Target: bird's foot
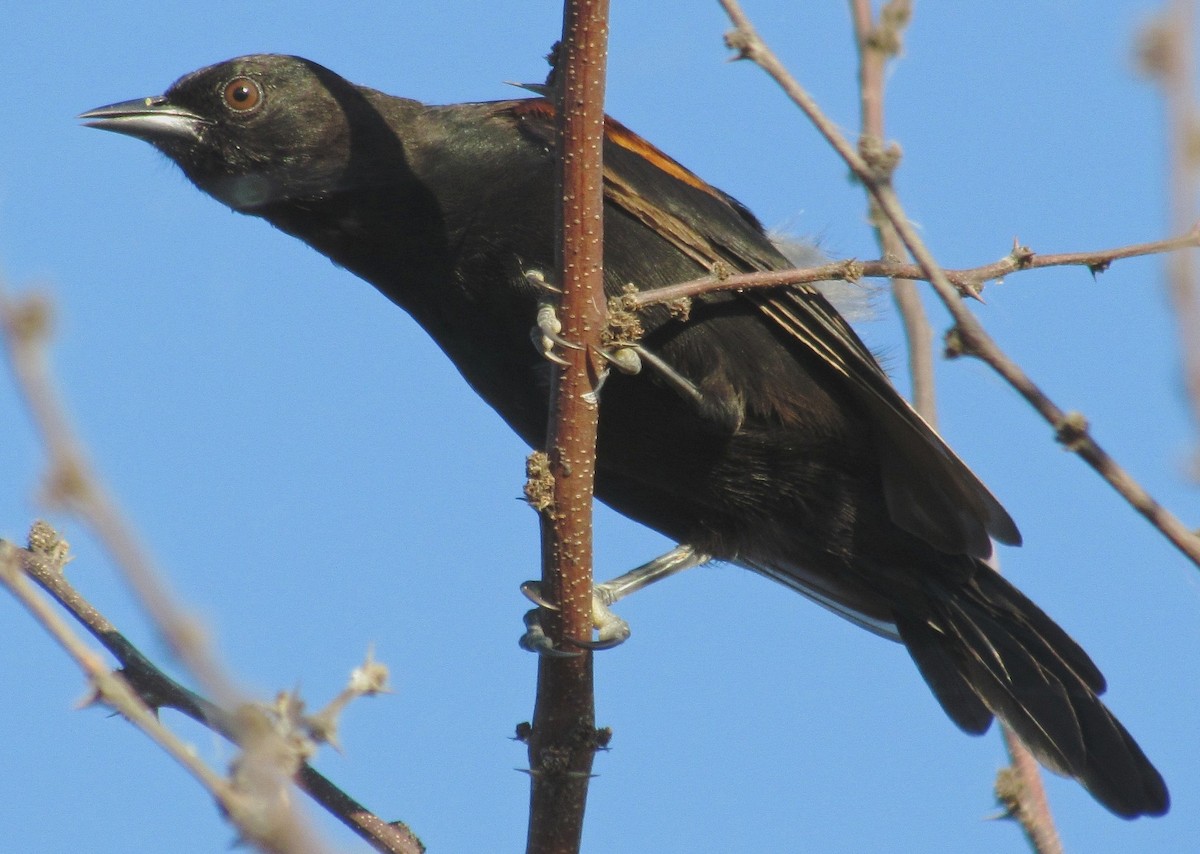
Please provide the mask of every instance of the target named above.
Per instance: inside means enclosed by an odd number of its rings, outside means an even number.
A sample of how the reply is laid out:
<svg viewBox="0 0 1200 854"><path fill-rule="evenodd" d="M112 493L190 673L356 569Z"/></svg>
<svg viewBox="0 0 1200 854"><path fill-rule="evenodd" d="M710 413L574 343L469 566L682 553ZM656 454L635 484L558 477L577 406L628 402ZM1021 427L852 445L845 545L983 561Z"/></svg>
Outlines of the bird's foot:
<svg viewBox="0 0 1200 854"><path fill-rule="evenodd" d="M544 358L563 367L569 363L556 353L556 348L575 350L582 350L582 345L569 341L561 336L562 326L561 322L558 318L555 307L549 303L541 303L538 308L535 325L531 330L531 338L535 346Z"/></svg>
<svg viewBox="0 0 1200 854"><path fill-rule="evenodd" d="M705 563L711 558L690 546L680 545L665 554L607 582L594 585L592 593L591 622L596 632L596 638L566 638L563 642L580 650L603 650L618 646L631 636L631 627L609 607L636 590L688 568ZM540 607L531 610L525 616L526 631L520 640L521 648L551 656L569 657L580 653L557 648L541 627L540 613L542 609L558 610L558 606L544 595L539 582L528 581L521 585L522 594Z"/></svg>
<svg viewBox="0 0 1200 854"><path fill-rule="evenodd" d="M579 650L600 650L612 648L624 642L631 634L629 624L613 612L609 607L615 600L605 583L593 587L591 614L592 627L597 633L595 638L565 638L563 642ZM558 656L578 655L579 651L569 651L557 648L545 633L541 624L542 609L560 610L542 594L540 582L528 581L521 585L522 594L540 607L528 611L524 618L526 631L519 641L521 647L529 651Z"/></svg>

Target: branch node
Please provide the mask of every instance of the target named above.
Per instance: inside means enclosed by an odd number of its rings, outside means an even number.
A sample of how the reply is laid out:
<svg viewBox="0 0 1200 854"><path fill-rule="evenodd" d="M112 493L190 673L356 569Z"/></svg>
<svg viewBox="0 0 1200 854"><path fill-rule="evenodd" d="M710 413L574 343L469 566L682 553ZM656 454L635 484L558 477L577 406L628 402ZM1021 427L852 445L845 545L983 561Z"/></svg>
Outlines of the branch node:
<svg viewBox="0 0 1200 854"><path fill-rule="evenodd" d="M606 325L601 334L601 345L607 349L618 349L632 345L641 339L646 334L638 312L630 306L632 296L637 293L637 288L631 284L627 284L620 295L612 297L608 300Z"/></svg>
<svg viewBox="0 0 1200 854"><path fill-rule="evenodd" d="M46 475L42 490L44 500L50 505L59 507L86 504L91 496L91 482L80 460L73 454L68 451L55 461Z"/></svg>
<svg viewBox="0 0 1200 854"><path fill-rule="evenodd" d="M865 134L859 140L859 153L871 175L872 180L876 182L881 186L890 185L892 176L902 157L902 150L897 143L885 143L875 135Z"/></svg>
<svg viewBox="0 0 1200 854"><path fill-rule="evenodd" d="M1014 238L1013 248L1009 256L1014 268L1018 270L1028 268L1032 263L1036 253L1028 246L1020 244L1018 240Z"/></svg>
<svg viewBox="0 0 1200 854"><path fill-rule="evenodd" d="M1002 808L1002 812L993 818L997 820L1016 820L1021 809L1024 786L1019 774L1010 766L1006 766L997 772L994 784L994 793Z"/></svg>
<svg viewBox="0 0 1200 854"><path fill-rule="evenodd" d="M535 451L528 456L526 464L526 471L527 479L523 490L526 502L536 511L540 513L545 513L553 507L554 481L549 457L545 451Z"/></svg>
<svg viewBox="0 0 1200 854"><path fill-rule="evenodd" d="M961 298L972 299L986 305L986 301L982 296L982 282L975 280L963 280L953 282L960 295Z"/></svg>
<svg viewBox="0 0 1200 854"><path fill-rule="evenodd" d="M1076 410L1065 414L1054 427L1057 441L1063 445L1068 451L1078 452L1091 442L1088 432L1089 424L1085 416Z"/></svg>
<svg viewBox="0 0 1200 854"><path fill-rule="evenodd" d="M724 42L727 47L735 52L734 56L730 57L728 61L739 61L753 58L754 46L754 40L751 35L738 28L726 32L724 36Z"/></svg>
<svg viewBox="0 0 1200 854"><path fill-rule="evenodd" d="M27 542L29 551L37 557L46 559L56 570L61 571L62 567L72 559L69 543L61 538L57 531L45 521L37 519L32 526L29 533Z"/></svg>
<svg viewBox="0 0 1200 854"><path fill-rule="evenodd" d="M6 311L0 314L3 318L6 333L20 346L36 345L48 336L52 328L53 310L51 301L44 294L33 293L19 297L15 297L10 300Z"/></svg>
<svg viewBox="0 0 1200 854"><path fill-rule="evenodd" d="M1136 36L1135 55L1138 71L1157 82L1163 81L1177 74L1181 59L1178 54L1178 38L1174 36L1169 21L1160 15L1150 20Z"/></svg>
<svg viewBox="0 0 1200 854"><path fill-rule="evenodd" d="M944 337L944 356L948 359L955 359L967 354L968 352L965 339L959 327L955 326L948 330Z"/></svg>
<svg viewBox="0 0 1200 854"><path fill-rule="evenodd" d="M864 268L862 263L856 259L848 259L842 263L838 276L848 283L858 283L862 278L864 274Z"/></svg>
<svg viewBox="0 0 1200 854"><path fill-rule="evenodd" d="M912 12L911 0L889 0L880 11L879 24L867 34L864 47L880 52L885 58L897 56L903 51L903 32L911 20Z"/></svg>
<svg viewBox="0 0 1200 854"><path fill-rule="evenodd" d="M690 313L692 306L692 299L689 297L681 297L681 298L663 303L671 317L682 322L687 322L690 317Z"/></svg>

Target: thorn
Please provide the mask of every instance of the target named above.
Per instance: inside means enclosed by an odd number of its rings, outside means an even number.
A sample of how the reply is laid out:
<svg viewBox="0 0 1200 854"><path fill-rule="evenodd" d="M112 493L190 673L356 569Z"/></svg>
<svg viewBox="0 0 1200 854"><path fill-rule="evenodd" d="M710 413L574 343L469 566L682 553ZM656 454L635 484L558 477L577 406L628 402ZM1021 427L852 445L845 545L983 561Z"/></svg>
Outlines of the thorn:
<svg viewBox="0 0 1200 854"><path fill-rule="evenodd" d="M529 91L542 97L549 97L552 93L551 88L543 83L523 83L511 81L503 81L504 84Z"/></svg>
<svg viewBox="0 0 1200 854"><path fill-rule="evenodd" d="M975 284L971 283L965 283L959 286L959 291L962 297L976 300L982 304L986 304L986 302Z"/></svg>
<svg viewBox="0 0 1200 854"><path fill-rule="evenodd" d="M89 679L89 684L84 694L74 705L75 710L80 710L104 704L103 697L103 693L94 679Z"/></svg>

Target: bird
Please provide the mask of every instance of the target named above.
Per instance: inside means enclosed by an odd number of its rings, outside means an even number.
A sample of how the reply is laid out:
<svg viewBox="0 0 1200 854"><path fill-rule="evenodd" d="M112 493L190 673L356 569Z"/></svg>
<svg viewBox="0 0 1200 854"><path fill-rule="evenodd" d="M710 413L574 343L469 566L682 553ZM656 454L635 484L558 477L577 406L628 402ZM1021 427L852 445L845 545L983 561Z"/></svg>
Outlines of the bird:
<svg viewBox="0 0 1200 854"><path fill-rule="evenodd" d="M1165 814L1170 802L1164 779L1101 699L1106 680L1083 648L991 565L994 543L1020 545L1018 527L996 498L896 390L868 348L817 287L799 285L702 295L683 312L659 305L638 313L642 334L631 346L642 369L613 370L599 393L596 496L608 506L670 538L678 548L648 565L653 576L714 559L742 566L781 583L875 633L903 644L946 714L962 731L980 735L999 717L1048 769L1078 780L1108 811L1126 818ZM554 320L540 313L554 289L554 104L544 97L431 106L354 84L315 62L295 56L258 54L228 60L184 75L160 95L111 104L80 114L84 124L145 140L174 162L195 186L235 211L262 218L371 284L423 326L469 384L531 447L544 442L555 347ZM604 127L604 281L607 295L654 289L727 271L770 271L792 267L748 209L612 118Z"/></svg>

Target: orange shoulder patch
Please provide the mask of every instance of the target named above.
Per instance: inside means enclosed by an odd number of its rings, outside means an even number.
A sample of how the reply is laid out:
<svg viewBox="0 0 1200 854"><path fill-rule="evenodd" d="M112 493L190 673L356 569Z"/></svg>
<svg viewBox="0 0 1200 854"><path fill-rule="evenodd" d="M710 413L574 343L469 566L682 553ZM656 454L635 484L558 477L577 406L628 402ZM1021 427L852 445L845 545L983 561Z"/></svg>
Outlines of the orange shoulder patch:
<svg viewBox="0 0 1200 854"><path fill-rule="evenodd" d="M722 198L717 191L677 161L616 120L606 115L605 120L605 133L608 141L647 161L672 177L692 187L715 197ZM547 99L527 99L515 103L511 108L512 114L519 118L540 120L552 124L555 120L555 108Z"/></svg>
<svg viewBox="0 0 1200 854"><path fill-rule="evenodd" d="M686 184L711 195L716 195L714 188L649 142L614 119L606 116L605 132L610 141L652 163L666 173Z"/></svg>

